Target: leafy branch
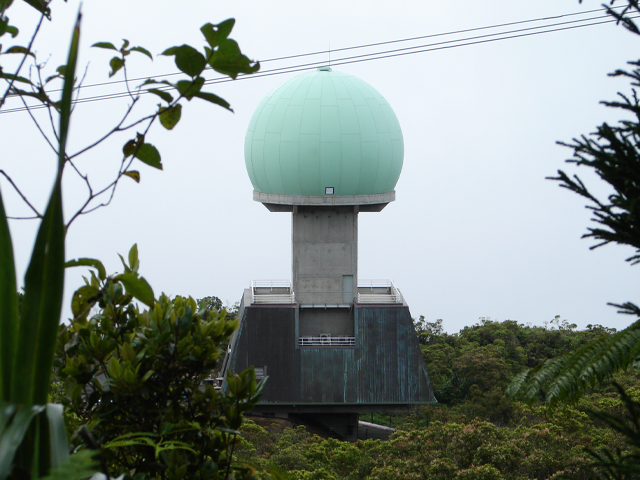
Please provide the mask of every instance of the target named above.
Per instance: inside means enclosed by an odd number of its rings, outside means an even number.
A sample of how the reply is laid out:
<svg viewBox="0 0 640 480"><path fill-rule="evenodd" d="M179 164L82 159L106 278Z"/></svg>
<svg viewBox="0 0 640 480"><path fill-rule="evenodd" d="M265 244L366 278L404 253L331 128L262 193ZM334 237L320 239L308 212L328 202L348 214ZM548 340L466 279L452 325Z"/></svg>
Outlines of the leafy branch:
<svg viewBox="0 0 640 480"><path fill-rule="evenodd" d="M92 47L117 52L109 61L110 77L122 72L130 102L120 121L101 136L72 154L65 156L65 162L70 164L73 172L81 179L87 190L86 197L70 216L66 224L67 229L79 217L111 204L120 180L124 177L128 177L139 183L141 179L140 171L131 168L136 160L157 169L162 169L161 155L157 148L146 140L154 123L158 120L165 129L172 130L182 118L182 101L198 98L232 111L230 105L225 100L210 92L203 91L205 80L202 74L206 68L211 68L234 79L240 74L249 74L259 70L259 64L250 60L242 54L236 42L228 37L235 23L232 18L217 25L207 23L201 29L205 41L204 54L189 45L171 47L162 52L163 56L173 56L178 69L190 78L173 83L166 80L154 80L149 78L135 89L131 88L127 73L127 62L130 55L135 52L142 54L153 60L152 54L142 46L132 46L126 38L119 49L109 42L97 42ZM60 113L61 102L53 101L46 91L52 81L65 79L66 65L58 67L55 74L43 79L42 71L43 65L38 64L30 49L18 48L14 53L23 53L23 62L31 57L37 73L36 79L10 75L4 80L11 82L6 92L20 98L39 132L53 150L58 154L53 142L44 131L38 120L32 113L27 99L35 100L47 109L56 143L59 139L52 116ZM113 180L105 185L97 186L90 181L88 173L77 163L72 161L99 146L115 135L125 133L140 126L144 127L123 144L123 155ZM127 123L143 93L158 96L162 101L153 112ZM28 198L5 172L5 177L19 193L25 202ZM36 217L9 217L27 219L39 217L32 205L26 202L29 207L36 213ZM73 88L78 96L82 80ZM15 80L26 86L29 90L14 85Z"/></svg>

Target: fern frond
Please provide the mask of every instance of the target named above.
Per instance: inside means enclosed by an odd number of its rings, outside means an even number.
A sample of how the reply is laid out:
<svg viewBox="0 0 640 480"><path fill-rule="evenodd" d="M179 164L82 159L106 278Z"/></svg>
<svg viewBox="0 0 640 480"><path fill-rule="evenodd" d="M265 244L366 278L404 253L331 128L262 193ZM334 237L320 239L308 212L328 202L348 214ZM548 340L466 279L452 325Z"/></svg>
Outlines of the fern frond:
<svg viewBox="0 0 640 480"><path fill-rule="evenodd" d="M529 384L526 388L524 394L525 400L530 403L535 400L540 393L543 387L559 374L563 369L568 359L569 358L565 355L545 361L542 365L535 368L531 371Z"/></svg>
<svg viewBox="0 0 640 480"><path fill-rule="evenodd" d="M56 468L52 470L48 476L42 478L41 480L86 480L93 476L99 470L98 463L95 458L97 452L88 450L84 450L69 456L67 460Z"/></svg>
<svg viewBox="0 0 640 480"><path fill-rule="evenodd" d="M599 357L603 349L603 345L606 341L606 337L602 337L580 348L571 354L565 355L564 367L550 382L546 395L546 403L551 405L555 404L559 401L573 401L576 397L580 395L586 386L584 383L583 374L592 364L593 359Z"/></svg>
<svg viewBox="0 0 640 480"><path fill-rule="evenodd" d="M640 319L622 331L599 338L581 347L575 351L549 360L532 370L525 371L516 376L507 390L507 395L514 397L519 392L523 393L525 401L531 403L543 393L545 393L545 402L550 405L554 405L560 402L574 403L586 392L587 388L591 388L609 378L617 372L628 368L640 355ZM634 304L625 304L624 307L638 309Z"/></svg>
<svg viewBox="0 0 640 480"><path fill-rule="evenodd" d="M506 395L512 398L516 395L519 390L520 390L527 380L531 369L527 369L522 372L516 375L510 384L507 388L505 392Z"/></svg>

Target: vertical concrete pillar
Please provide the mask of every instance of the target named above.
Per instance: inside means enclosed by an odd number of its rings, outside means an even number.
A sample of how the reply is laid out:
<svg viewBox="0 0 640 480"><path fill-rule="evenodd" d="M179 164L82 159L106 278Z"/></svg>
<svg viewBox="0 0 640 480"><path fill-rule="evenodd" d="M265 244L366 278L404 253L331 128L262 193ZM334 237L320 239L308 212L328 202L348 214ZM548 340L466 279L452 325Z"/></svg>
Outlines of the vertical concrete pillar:
<svg viewBox="0 0 640 480"><path fill-rule="evenodd" d="M301 304L351 304L357 291L357 278L358 206L350 205L346 206L294 206L292 217L292 282L297 301Z"/></svg>

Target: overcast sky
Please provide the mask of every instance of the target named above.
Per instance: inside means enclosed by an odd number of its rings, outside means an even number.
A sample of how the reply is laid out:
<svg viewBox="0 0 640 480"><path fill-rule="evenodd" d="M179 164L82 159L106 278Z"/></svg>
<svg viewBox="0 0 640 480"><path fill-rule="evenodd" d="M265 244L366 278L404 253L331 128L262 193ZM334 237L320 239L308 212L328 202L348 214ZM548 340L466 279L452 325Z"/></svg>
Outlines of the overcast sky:
<svg viewBox="0 0 640 480"><path fill-rule="evenodd" d="M443 318L445 331L455 332L483 317L541 324L557 315L582 327L596 323L617 328L625 327L632 319L618 315L606 302L637 301L638 270L623 262L633 252L629 247L609 246L589 252L592 241L580 239L590 220L583 201L544 178L555 174L572 152L554 143L594 131L597 124L618 119L620 115L598 103L628 89L626 82L605 75L639 57L639 38L612 24L608 24L332 67L366 80L388 100L401 123L405 144L404 167L396 188L397 199L380 213L360 214L359 271L360 279L392 279L405 296L414 317ZM124 178L110 206L78 220L68 233L67 258L99 257L113 273L121 268L117 253L126 254L133 242L139 245L142 273L158 293L221 297L224 303L235 304L253 279L289 279L291 274L290 213L271 213L252 199L252 188L244 166L243 141L252 112L267 93L297 72L213 85L207 88L231 102L234 114L195 100L183 106L183 119L171 133L155 125L147 139L161 150L164 167L162 173L140 164L141 184ZM198 27L233 17L237 20L232 36L250 58L260 60L561 15L597 9L601 2L565 0L414 1L291 1L252 2L116 0L84 3L80 66L88 66L85 85L108 81L108 52L88 47L99 40L119 44L124 37L156 54L175 44L204 45ZM55 157L25 112L0 114L0 165L42 210L53 181ZM70 151L77 151L112 127L127 107L127 99L78 104L72 123ZM53 20L44 26L35 48L50 72L63 63L78 2L52 2ZM120 137L82 157L80 163L97 185L110 180L117 170L125 137ZM598 16L589 14L346 52L332 52L331 61L346 56ZM21 285L37 225L32 221L11 221ZM130 77L176 72L172 59L158 55L153 62L141 55L130 58ZM9 10L10 21L22 30L18 40L26 44L37 13L19 2ZM70 171L65 181L66 212L72 211L86 192ZM29 214L6 181L0 181L9 215ZM329 54L263 63L263 70L329 59ZM65 316L69 316L69 297L86 272L76 269L67 273ZM122 83L84 89L81 98L123 91ZM578 170L592 189L606 195L603 183ZM153 108L155 99L144 99L139 116ZM21 106L13 99L4 108Z"/></svg>

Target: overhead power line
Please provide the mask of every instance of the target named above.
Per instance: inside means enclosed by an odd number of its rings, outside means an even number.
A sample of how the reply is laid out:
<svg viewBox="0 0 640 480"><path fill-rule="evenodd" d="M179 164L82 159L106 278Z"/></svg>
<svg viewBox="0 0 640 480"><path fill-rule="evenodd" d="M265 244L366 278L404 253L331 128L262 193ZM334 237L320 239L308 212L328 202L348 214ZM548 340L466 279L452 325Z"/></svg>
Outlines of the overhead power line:
<svg viewBox="0 0 640 480"><path fill-rule="evenodd" d="M497 28L558 19L594 13L603 13L605 9L595 9L586 11L539 18L472 28L413 37L406 38L374 43L364 44L330 50L325 50L279 57L261 60L262 64L272 62L318 55L325 55L333 53L392 44L453 35ZM141 81L151 78L158 78L176 75L183 75L180 71L165 74L129 79L130 82ZM86 89L97 86L102 86L121 83L125 83L127 80L114 80L111 81L86 85L82 88ZM607 15L579 20L573 22L583 22L595 19L607 18ZM623 8L622 6L617 6L613 9L618 9ZM542 28L545 26L541 26L537 28Z"/></svg>
<svg viewBox="0 0 640 480"><path fill-rule="evenodd" d="M352 46L329 50L324 50L260 60L262 64L279 61L333 53L399 43L460 34L524 24L546 21L595 13L603 13L604 9L601 8L582 12L577 12L559 15L492 25L439 33L386 41ZM149 78L158 78L175 75L180 75L183 73L178 71L166 74L129 79L130 82L143 81ZM116 80L105 82L92 84L84 86L85 89L91 87L122 83L126 83L126 80ZM578 22L589 21L595 19L607 18L607 14L602 16L573 21ZM616 9L623 8L622 6L617 6ZM537 28L543 28L543 26Z"/></svg>
<svg viewBox="0 0 640 480"><path fill-rule="evenodd" d="M513 39L611 23L617 21L606 15L601 15L593 17L566 21L473 36L462 38L368 53L337 58L331 60L331 65L336 66L390 58L409 55ZM558 19L594 13L602 13L603 9L584 11L554 16L527 20L441 33L333 49L331 53L342 52L360 49L447 36L524 24ZM291 73L307 70L327 65L327 60L322 60L259 71L255 74L239 76L235 81L239 80L256 79L269 76ZM76 99L74 103L84 103L128 97L129 92L118 92ZM261 64L280 61L313 56L330 53L326 50L261 60ZM7 113L15 113L32 109L46 108L42 105L27 107L19 107L2 110L0 114ZM235 80L225 77L220 77L205 81L206 85L230 82ZM83 86L82 89L123 83L124 80L113 81ZM163 75L130 79L130 82L181 74L183 72L176 72ZM639 18L634 16L630 18Z"/></svg>
<svg viewBox="0 0 640 480"><path fill-rule="evenodd" d="M555 20L562 18L588 14L599 12L601 13L605 11L603 8L560 15L499 24L488 26L478 27L448 32L439 33L381 42L373 43L341 48L287 56L264 60L262 63L302 57L313 55L325 54L384 45L425 39L471 32L517 25L542 21ZM605 18L605 15L595 18ZM617 6L616 9L624 7Z"/></svg>

